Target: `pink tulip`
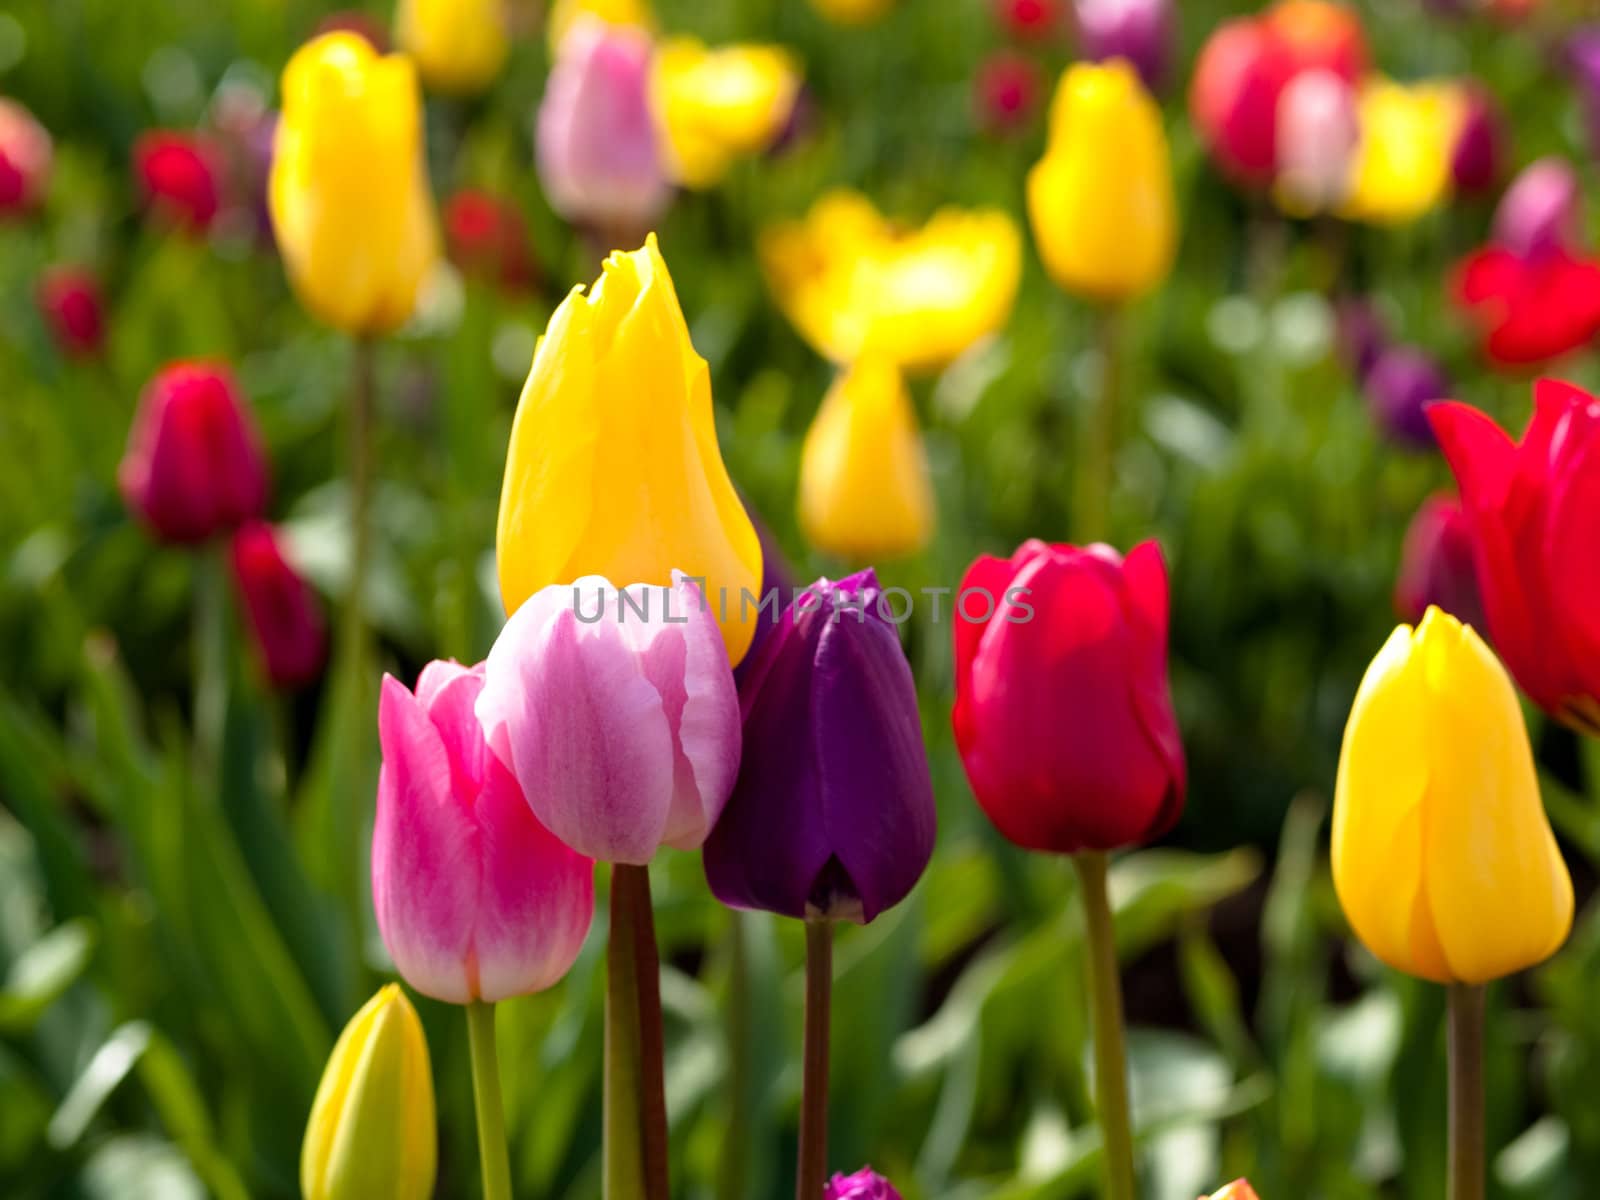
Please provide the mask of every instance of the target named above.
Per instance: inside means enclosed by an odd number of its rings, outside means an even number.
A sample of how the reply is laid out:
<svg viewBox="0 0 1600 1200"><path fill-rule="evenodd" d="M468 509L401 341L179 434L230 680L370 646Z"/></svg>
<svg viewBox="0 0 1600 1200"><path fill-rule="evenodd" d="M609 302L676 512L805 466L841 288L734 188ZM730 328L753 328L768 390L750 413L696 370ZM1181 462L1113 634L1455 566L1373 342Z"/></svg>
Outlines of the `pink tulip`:
<svg viewBox="0 0 1600 1200"><path fill-rule="evenodd" d="M378 723L383 755L372 849L373 896L379 930L401 975L414 989L447 1003L492 1002L549 988L571 969L593 917L593 863L563 844L534 817L515 779L487 748L473 708L484 688L484 667L435 660L421 671L415 695L391 675L383 680Z"/></svg>
<svg viewBox="0 0 1600 1200"><path fill-rule="evenodd" d="M1569 162L1557 156L1536 161L1522 171L1508 188L1497 207L1493 229L1493 242L1522 258L1530 258L1561 250L1572 251L1582 246L1583 189L1576 171Z"/></svg>
<svg viewBox="0 0 1600 1200"><path fill-rule="evenodd" d="M1349 178L1351 163L1360 134L1354 90L1348 82L1331 70L1317 68L1300 73L1284 87L1277 106L1277 183L1291 205L1316 212L1333 206L1343 199Z"/></svg>
<svg viewBox="0 0 1600 1200"><path fill-rule="evenodd" d="M591 575L571 585L552 585L535 594L512 616L490 652L477 712L493 753L514 772L536 816L568 845L598 860L645 865L662 845L688 850L701 847L721 813L738 773L741 745L741 712L729 662L715 616L693 583L677 574L671 588L637 584L619 591L603 578Z"/></svg>

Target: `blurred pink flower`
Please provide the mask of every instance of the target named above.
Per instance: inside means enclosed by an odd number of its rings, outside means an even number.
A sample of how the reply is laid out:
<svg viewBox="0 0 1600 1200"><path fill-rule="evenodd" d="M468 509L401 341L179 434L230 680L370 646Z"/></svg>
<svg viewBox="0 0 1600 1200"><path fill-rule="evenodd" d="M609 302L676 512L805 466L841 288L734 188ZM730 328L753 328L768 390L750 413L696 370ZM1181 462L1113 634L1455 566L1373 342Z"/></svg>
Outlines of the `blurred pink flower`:
<svg viewBox="0 0 1600 1200"><path fill-rule="evenodd" d="M53 158L52 142L48 133L24 106L12 100L0 98L0 217L31 211L40 203L47 186Z"/></svg>
<svg viewBox="0 0 1600 1200"><path fill-rule="evenodd" d="M1331 70L1316 68L1299 74L1284 87L1278 101L1276 138L1278 187L1288 205L1314 213L1333 207L1343 199L1349 183L1351 165L1360 137L1355 91L1345 79Z"/></svg>
<svg viewBox="0 0 1600 1200"><path fill-rule="evenodd" d="M58 347L67 357L84 358L98 355L103 347L105 334L104 304L97 277L84 267L61 265L47 268L41 277L37 291L37 304Z"/></svg>

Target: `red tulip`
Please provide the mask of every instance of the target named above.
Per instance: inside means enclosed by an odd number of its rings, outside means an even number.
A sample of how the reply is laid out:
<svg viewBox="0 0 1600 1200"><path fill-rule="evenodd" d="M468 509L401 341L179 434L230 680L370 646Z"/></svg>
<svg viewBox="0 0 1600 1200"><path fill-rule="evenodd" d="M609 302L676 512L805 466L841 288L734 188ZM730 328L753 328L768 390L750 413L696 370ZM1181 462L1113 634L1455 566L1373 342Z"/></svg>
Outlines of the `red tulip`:
<svg viewBox="0 0 1600 1200"><path fill-rule="evenodd" d="M492 280L506 291L514 292L530 287L538 277L522 213L514 202L478 189L463 189L450 198L445 207L444 222L450 258L462 271Z"/></svg>
<svg viewBox="0 0 1600 1200"><path fill-rule="evenodd" d="M1490 632L1498 653L1529 697L1553 716L1600 736L1600 528L1600 400L1568 384L1543 379L1535 387L1535 413L1519 446L1484 414L1459 403L1438 404L1429 411L1438 439L1460 487Z"/></svg>
<svg viewBox="0 0 1600 1200"><path fill-rule="evenodd" d="M54 266L44 272L38 285L37 302L56 344L65 355L76 359L96 356L103 347L105 333L104 306L97 278L86 269L70 266Z"/></svg>
<svg viewBox="0 0 1600 1200"><path fill-rule="evenodd" d="M139 137L133 152L135 170L144 204L158 217L192 233L204 233L221 208L221 179L216 150L209 142L195 135L172 131L150 131Z"/></svg>
<svg viewBox="0 0 1600 1200"><path fill-rule="evenodd" d="M47 185L53 156L51 137L26 108L14 101L0 98L0 217L30 211L38 205Z"/></svg>
<svg viewBox="0 0 1600 1200"><path fill-rule="evenodd" d="M955 611L956 699L954 725L957 744L977 800L1003 835L1025 848L1069 853L1087 849L1105 850L1150 840L1168 829L1181 812L1186 784L1185 762L1167 679L1168 590L1165 564L1155 542L1140 544L1125 559L1103 544L1083 549L1033 540L1023 545L1009 561L983 555L968 568Z"/></svg>
<svg viewBox="0 0 1600 1200"><path fill-rule="evenodd" d="M268 468L261 440L231 372L224 365L182 361L165 368L151 380L140 401L117 478L126 503L160 539L176 543L200 542L262 514L268 491Z"/></svg>
<svg viewBox="0 0 1600 1200"><path fill-rule="evenodd" d="M1063 31L1065 24L1064 0L994 0L996 19L1011 36L1026 40L1036 40L1049 38Z"/></svg>
<svg viewBox="0 0 1600 1200"><path fill-rule="evenodd" d="M1276 169L1277 101L1295 69L1279 37L1259 18L1236 18L1219 25L1202 48L1191 84L1189 103L1192 117L1214 160L1225 172L1244 183L1265 185L1271 182Z"/></svg>
<svg viewBox="0 0 1600 1200"><path fill-rule="evenodd" d="M313 682L321 672L326 656L327 642L325 621L318 601L309 584L284 557L274 530L266 521L252 520L239 528L232 541L230 558L235 588L268 679L277 688L291 690Z"/></svg>
<svg viewBox="0 0 1600 1200"><path fill-rule="evenodd" d="M1600 333L1600 263L1575 257L1556 248L1525 258L1501 247L1488 247L1473 254L1458 267L1453 286L1453 298L1479 330L1487 357L1500 365L1517 366L1544 363L1581 348Z"/></svg>
<svg viewBox="0 0 1600 1200"><path fill-rule="evenodd" d="M1405 537L1394 596L1395 609L1402 621L1419 624L1429 607L1435 605L1483 633L1488 634L1481 597L1478 588L1468 518L1459 499L1445 492L1428 497L1415 515Z"/></svg>
<svg viewBox="0 0 1600 1200"><path fill-rule="evenodd" d="M976 100L980 122L985 129L998 133L1010 132L1026 125L1036 112L1043 85L1038 66L1027 56L1002 50L993 55L980 66L976 81Z"/></svg>
<svg viewBox="0 0 1600 1200"><path fill-rule="evenodd" d="M1504 116L1493 94L1481 84L1473 83L1466 90L1465 113L1452 157L1452 176L1457 194L1476 196L1492 192L1499 184L1510 154L1509 133Z"/></svg>

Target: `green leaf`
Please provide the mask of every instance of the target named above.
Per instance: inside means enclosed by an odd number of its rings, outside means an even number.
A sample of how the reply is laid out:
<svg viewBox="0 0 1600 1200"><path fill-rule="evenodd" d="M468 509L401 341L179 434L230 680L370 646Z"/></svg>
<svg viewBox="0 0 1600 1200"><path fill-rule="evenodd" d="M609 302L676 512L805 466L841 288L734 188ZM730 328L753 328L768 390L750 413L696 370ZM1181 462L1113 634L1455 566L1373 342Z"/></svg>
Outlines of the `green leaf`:
<svg viewBox="0 0 1600 1200"><path fill-rule="evenodd" d="M79 919L54 928L13 961L0 992L0 1032L15 1034L27 1028L83 974L92 956L94 941L92 928L86 920Z"/></svg>

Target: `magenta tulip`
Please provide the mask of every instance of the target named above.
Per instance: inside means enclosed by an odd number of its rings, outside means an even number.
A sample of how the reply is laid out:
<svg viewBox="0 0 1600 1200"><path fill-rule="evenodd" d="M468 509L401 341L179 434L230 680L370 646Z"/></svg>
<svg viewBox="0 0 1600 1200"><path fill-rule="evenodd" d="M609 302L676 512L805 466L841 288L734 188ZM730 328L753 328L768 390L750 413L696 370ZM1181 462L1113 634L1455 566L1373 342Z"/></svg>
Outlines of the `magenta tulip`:
<svg viewBox="0 0 1600 1200"><path fill-rule="evenodd" d="M900 1194L888 1179L867 1167L848 1176L836 1174L825 1187L823 1200L901 1200Z"/></svg>
<svg viewBox="0 0 1600 1200"><path fill-rule="evenodd" d="M257 649L268 680L274 687L289 690L306 686L320 675L327 656L327 627L317 598L308 582L285 557L274 530L266 521L254 520L245 523L232 537L230 561L235 588L244 610L247 626Z"/></svg>
<svg viewBox="0 0 1600 1200"><path fill-rule="evenodd" d="M1416 513L1405 537L1394 596L1395 609L1402 620L1412 624L1420 623L1429 607L1439 607L1485 636L1489 636L1475 569L1473 545L1467 516L1457 497L1443 492L1427 499Z"/></svg>
<svg viewBox="0 0 1600 1200"><path fill-rule="evenodd" d="M1504 194L1496 211L1493 229L1493 242L1521 258L1530 258L1558 250L1572 251L1581 248L1582 186L1574 168L1564 159L1553 157L1536 161L1520 173Z"/></svg>

